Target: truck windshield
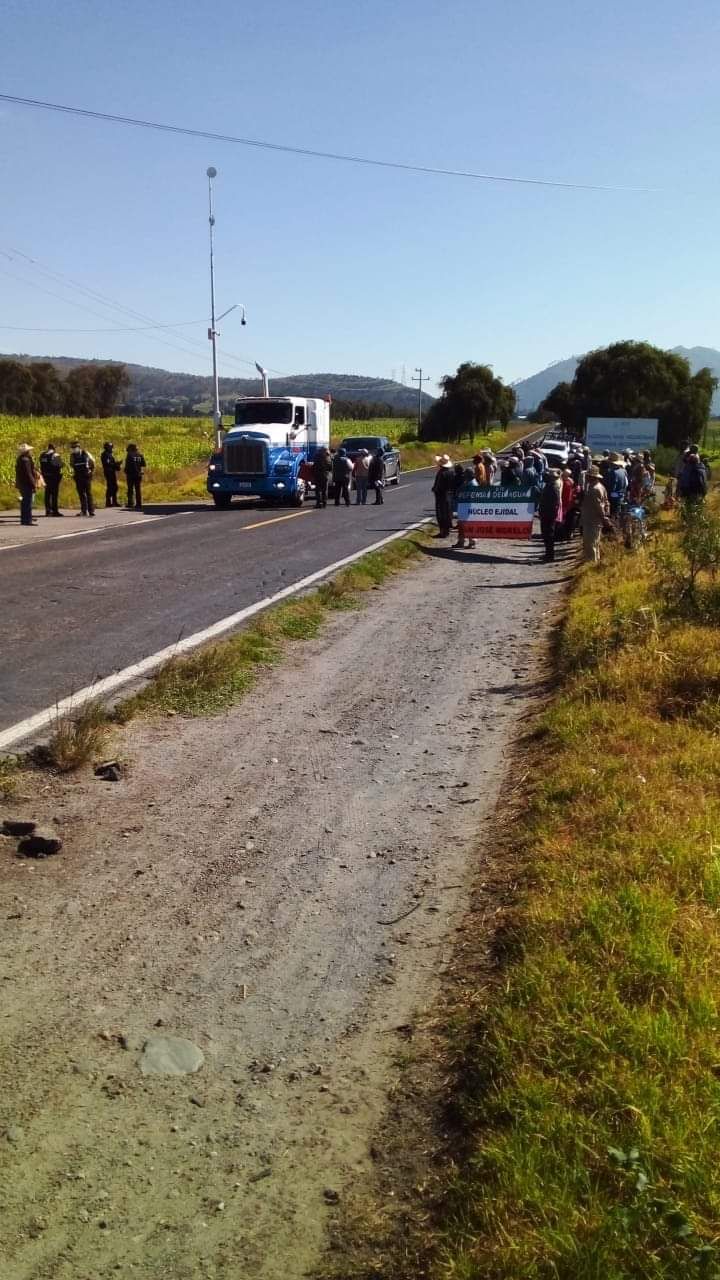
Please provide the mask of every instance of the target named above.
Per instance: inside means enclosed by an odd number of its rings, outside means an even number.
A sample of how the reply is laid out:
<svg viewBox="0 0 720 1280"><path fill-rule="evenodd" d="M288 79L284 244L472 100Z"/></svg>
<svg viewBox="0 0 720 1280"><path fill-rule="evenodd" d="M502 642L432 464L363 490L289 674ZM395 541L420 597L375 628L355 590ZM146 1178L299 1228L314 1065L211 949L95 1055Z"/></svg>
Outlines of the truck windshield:
<svg viewBox="0 0 720 1280"><path fill-rule="evenodd" d="M292 420L292 405L286 402L262 399L257 401L245 402L236 404L235 417L235 424L245 426L260 424L290 424Z"/></svg>
<svg viewBox="0 0 720 1280"><path fill-rule="evenodd" d="M372 452L376 451L380 445L380 438L376 436L369 437L346 437L340 445L348 451L356 451L365 448Z"/></svg>

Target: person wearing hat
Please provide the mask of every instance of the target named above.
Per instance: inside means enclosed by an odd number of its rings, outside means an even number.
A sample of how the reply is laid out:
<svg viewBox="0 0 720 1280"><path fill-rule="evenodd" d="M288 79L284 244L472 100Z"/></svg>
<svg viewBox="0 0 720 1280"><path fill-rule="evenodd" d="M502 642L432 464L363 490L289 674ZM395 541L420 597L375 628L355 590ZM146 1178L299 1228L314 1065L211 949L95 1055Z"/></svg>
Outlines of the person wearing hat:
<svg viewBox="0 0 720 1280"><path fill-rule="evenodd" d="M118 506L118 473L121 468L121 463L114 455L114 446L112 442L106 441L100 456L100 460L106 484L105 503L106 508Z"/></svg>
<svg viewBox="0 0 720 1280"><path fill-rule="evenodd" d="M587 474L587 485L581 508L580 520L582 530L584 559L589 562L600 563L600 545L603 526L609 510L608 499L599 467L591 465Z"/></svg>
<svg viewBox="0 0 720 1280"><path fill-rule="evenodd" d="M435 457L437 468L432 488L435 499L436 520L438 525L438 537L446 537L450 534L452 526L452 512L455 483L455 473L449 455L446 453Z"/></svg>
<svg viewBox="0 0 720 1280"><path fill-rule="evenodd" d="M15 475L15 485L20 494L20 524L26 526L31 526L38 523L32 518L32 509L35 495L40 477L33 459L33 447L27 443L23 443L19 448L16 460Z"/></svg>

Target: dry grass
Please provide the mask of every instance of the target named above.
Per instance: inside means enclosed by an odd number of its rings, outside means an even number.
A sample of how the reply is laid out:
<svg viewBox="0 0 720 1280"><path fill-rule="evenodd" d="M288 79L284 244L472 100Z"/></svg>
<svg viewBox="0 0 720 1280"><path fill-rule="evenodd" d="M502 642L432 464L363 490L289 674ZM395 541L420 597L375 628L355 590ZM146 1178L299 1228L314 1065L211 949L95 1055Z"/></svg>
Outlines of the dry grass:
<svg viewBox="0 0 720 1280"><path fill-rule="evenodd" d="M68 773L76 770L89 762L101 749L108 733L109 723L107 713L100 703L91 701L84 704L74 713L58 719L54 730L48 742L31 753L36 763L61 773Z"/></svg>
<svg viewBox="0 0 720 1280"><path fill-rule="evenodd" d="M462 1126L463 1167L446 1199L440 1235L428 1232L434 1280L653 1280L720 1276L720 1194L716 1175L720 1153L720 715L720 662L717 629L665 615L656 608L658 582L650 558L613 547L600 571L584 570L571 600L559 660L566 677L562 692L536 728L536 762L527 805L511 829L513 876L523 887L503 931L498 981L459 992L445 1049L456 1068L453 1104Z"/></svg>

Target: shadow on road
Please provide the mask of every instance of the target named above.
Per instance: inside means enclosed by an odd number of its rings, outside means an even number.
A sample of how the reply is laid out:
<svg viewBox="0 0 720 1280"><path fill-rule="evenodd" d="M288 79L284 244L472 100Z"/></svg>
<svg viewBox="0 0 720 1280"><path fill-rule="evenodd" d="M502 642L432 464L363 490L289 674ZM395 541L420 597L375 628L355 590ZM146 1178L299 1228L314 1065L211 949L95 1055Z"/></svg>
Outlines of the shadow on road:
<svg viewBox="0 0 720 1280"><path fill-rule="evenodd" d="M143 503L143 513L150 515L171 515L184 513L211 512L219 516L236 514L243 511L266 510L271 509L267 503L248 499L234 504L229 508L216 508L211 501L193 501L173 503Z"/></svg>

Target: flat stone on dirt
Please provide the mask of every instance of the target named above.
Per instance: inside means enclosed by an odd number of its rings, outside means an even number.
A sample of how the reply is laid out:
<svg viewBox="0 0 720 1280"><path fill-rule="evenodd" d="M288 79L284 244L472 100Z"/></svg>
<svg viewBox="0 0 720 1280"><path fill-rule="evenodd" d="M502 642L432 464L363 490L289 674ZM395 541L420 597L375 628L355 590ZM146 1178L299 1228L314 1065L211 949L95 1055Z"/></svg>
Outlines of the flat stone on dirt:
<svg viewBox="0 0 720 1280"><path fill-rule="evenodd" d="M139 1061L142 1074L182 1075L197 1072L204 1063L204 1055L201 1049L188 1039L164 1036L151 1036L145 1042Z"/></svg>
<svg viewBox="0 0 720 1280"><path fill-rule="evenodd" d="M26 857L43 858L47 856L58 854L62 848L63 841L52 829L42 828L36 828L32 834L27 835L20 839L17 851L19 856Z"/></svg>

